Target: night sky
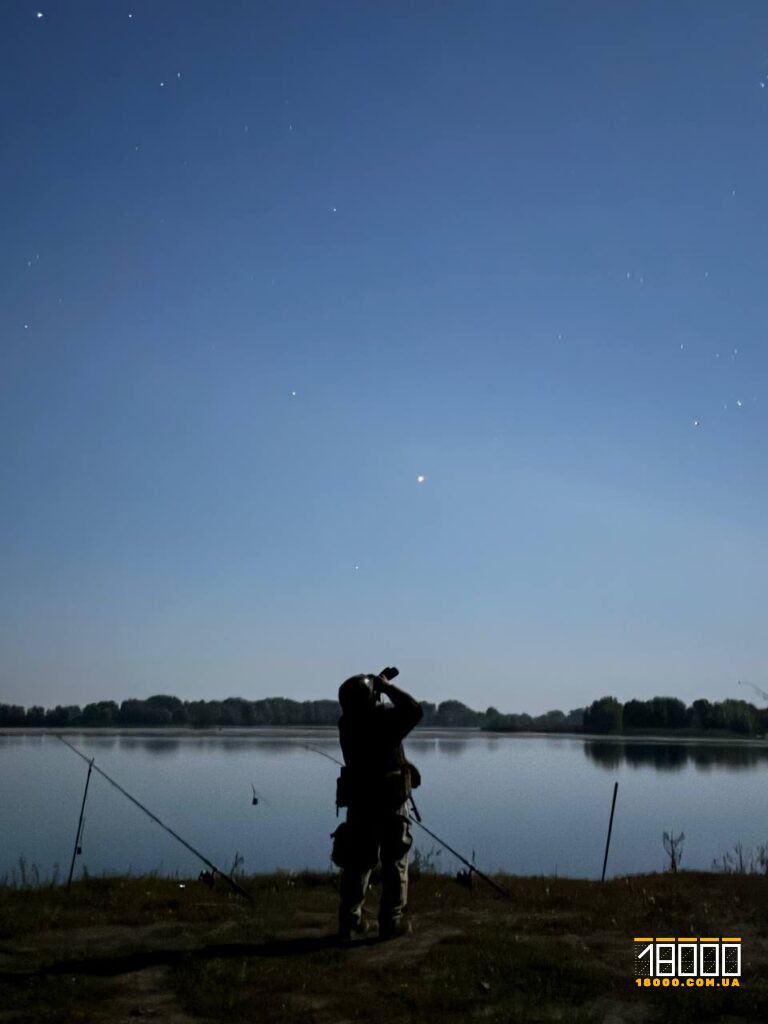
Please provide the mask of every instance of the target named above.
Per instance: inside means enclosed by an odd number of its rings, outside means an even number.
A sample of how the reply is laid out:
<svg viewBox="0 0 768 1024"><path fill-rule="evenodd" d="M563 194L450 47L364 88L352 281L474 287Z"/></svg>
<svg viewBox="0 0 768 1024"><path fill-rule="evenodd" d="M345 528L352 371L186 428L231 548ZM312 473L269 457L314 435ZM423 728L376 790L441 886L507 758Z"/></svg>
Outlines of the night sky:
<svg viewBox="0 0 768 1024"><path fill-rule="evenodd" d="M577 707L601 696L749 697L739 678L768 688L765 616L768 585L767 447L768 7L762 2L353 2L182 0L12 3L2 4L0 43L0 495L0 702L50 705L171 692L183 698L331 697L345 676L395 663L415 697L532 713Z"/></svg>

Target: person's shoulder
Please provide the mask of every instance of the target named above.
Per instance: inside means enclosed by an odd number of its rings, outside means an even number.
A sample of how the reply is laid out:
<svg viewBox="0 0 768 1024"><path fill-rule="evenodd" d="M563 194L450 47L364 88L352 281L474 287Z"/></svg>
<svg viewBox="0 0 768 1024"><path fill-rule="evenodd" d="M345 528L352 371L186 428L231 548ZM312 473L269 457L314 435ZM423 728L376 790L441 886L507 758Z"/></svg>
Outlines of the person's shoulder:
<svg viewBox="0 0 768 1024"><path fill-rule="evenodd" d="M391 705L378 705L374 710L373 722L374 727L381 731L399 730L401 728L402 716L401 710Z"/></svg>

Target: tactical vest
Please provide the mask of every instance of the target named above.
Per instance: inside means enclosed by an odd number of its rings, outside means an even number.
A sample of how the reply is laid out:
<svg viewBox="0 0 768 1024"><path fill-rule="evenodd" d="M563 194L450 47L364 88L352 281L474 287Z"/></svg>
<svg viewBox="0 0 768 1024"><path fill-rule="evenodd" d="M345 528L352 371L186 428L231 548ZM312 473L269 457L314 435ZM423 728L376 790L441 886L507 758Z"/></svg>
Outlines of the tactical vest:
<svg viewBox="0 0 768 1024"><path fill-rule="evenodd" d="M420 785L421 777L417 768L405 759L403 754L403 762L401 766L393 770L382 772L365 772L343 766L337 779L336 798L336 807L359 807L374 810L397 810L405 804L412 791Z"/></svg>

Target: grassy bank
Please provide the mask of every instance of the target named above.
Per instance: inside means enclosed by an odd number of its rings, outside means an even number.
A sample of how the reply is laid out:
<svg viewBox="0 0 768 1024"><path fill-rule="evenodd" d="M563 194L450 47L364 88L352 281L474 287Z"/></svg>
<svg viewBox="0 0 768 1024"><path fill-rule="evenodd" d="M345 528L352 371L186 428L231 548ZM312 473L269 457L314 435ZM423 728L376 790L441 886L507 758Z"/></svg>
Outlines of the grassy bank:
<svg viewBox="0 0 768 1024"><path fill-rule="evenodd" d="M457 1020L606 1022L637 1021L768 1021L768 880L764 877L683 873L634 877L604 883L546 878L499 878L512 897L507 902L481 882L468 889L447 876L427 874L412 882L410 904L413 935L382 944L373 939L342 949L335 944L336 880L331 875L277 875L242 879L254 899L249 904L218 882L213 891L200 882L153 878L90 879L74 884L70 894L60 887L0 889L0 1022L127 1022L142 1018L178 1024L199 1022L409 1022ZM733 936L742 938L743 968L740 988L636 988L633 936Z"/></svg>

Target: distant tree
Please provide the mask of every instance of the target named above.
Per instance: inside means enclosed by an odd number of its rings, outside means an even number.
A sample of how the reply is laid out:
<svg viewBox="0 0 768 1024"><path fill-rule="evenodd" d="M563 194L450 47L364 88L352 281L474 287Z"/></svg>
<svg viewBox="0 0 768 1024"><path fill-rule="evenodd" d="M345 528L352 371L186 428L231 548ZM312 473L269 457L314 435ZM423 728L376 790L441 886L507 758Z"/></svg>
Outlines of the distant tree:
<svg viewBox="0 0 768 1024"><path fill-rule="evenodd" d="M336 726L341 712L338 702L329 700L316 700L302 702L300 714L303 724L322 726Z"/></svg>
<svg viewBox="0 0 768 1024"><path fill-rule="evenodd" d="M186 713L184 704L178 697L171 695L159 694L148 697L146 703L152 706L162 708L170 712L170 720L172 724L182 725L186 723Z"/></svg>
<svg viewBox="0 0 768 1024"><path fill-rule="evenodd" d="M687 721L686 705L678 698L657 696L650 701L650 720L649 724L651 728L684 728Z"/></svg>
<svg viewBox="0 0 768 1024"><path fill-rule="evenodd" d="M652 714L649 702L633 699L624 704L623 713L623 725L624 729L645 728L652 726Z"/></svg>
<svg viewBox="0 0 768 1024"><path fill-rule="evenodd" d="M520 731L530 731L533 727L533 719L529 714L525 713L515 715L511 715L510 718L515 726Z"/></svg>
<svg viewBox="0 0 768 1024"><path fill-rule="evenodd" d="M171 713L183 704L179 697L163 694L157 694L146 698L146 703L155 706L164 708Z"/></svg>
<svg viewBox="0 0 768 1024"><path fill-rule="evenodd" d="M239 727L243 725L243 708L237 699L228 698L221 702L217 702L218 708L216 718L216 724L220 726L233 727Z"/></svg>
<svg viewBox="0 0 768 1024"><path fill-rule="evenodd" d="M560 710L551 710L534 719L535 729L543 731L556 731L561 730L565 727L566 717L564 713Z"/></svg>
<svg viewBox="0 0 768 1024"><path fill-rule="evenodd" d="M82 712L80 707L75 705L71 706L64 706L58 705L53 709L48 709L45 713L45 723L46 727L73 727L81 724L81 720Z"/></svg>
<svg viewBox="0 0 768 1024"><path fill-rule="evenodd" d="M508 731L512 732L523 731L530 731L533 727L533 720L530 715L524 713L522 714L510 714L500 715L498 721L491 727L499 731Z"/></svg>
<svg viewBox="0 0 768 1024"><path fill-rule="evenodd" d="M187 723L194 728L202 728L209 727L215 724L213 718L214 709L210 706L212 702L207 702L202 700L185 702L185 710Z"/></svg>
<svg viewBox="0 0 768 1024"><path fill-rule="evenodd" d="M121 703L118 715L119 724L129 726L166 726L171 724L172 720L171 710L161 704L139 699L128 699Z"/></svg>
<svg viewBox="0 0 768 1024"><path fill-rule="evenodd" d="M45 709L40 706L33 706L28 708L26 714L26 725L34 727L39 727L44 725L45 721Z"/></svg>
<svg viewBox="0 0 768 1024"><path fill-rule="evenodd" d="M579 730L582 729L583 725L585 710L584 708L577 708L569 710L566 721L569 729Z"/></svg>
<svg viewBox="0 0 768 1024"><path fill-rule="evenodd" d="M757 709L751 703L741 700L734 700L728 699L721 703L723 726L726 730L748 735L758 731L760 719Z"/></svg>
<svg viewBox="0 0 768 1024"><path fill-rule="evenodd" d="M622 716L623 706L615 697L607 696L593 702L585 712L584 717L584 731L592 733L611 733L620 732L622 728Z"/></svg>
<svg viewBox="0 0 768 1024"><path fill-rule="evenodd" d="M419 724L422 726L430 726L435 724L436 706L433 702L421 701L420 704L423 712L423 716Z"/></svg>
<svg viewBox="0 0 768 1024"><path fill-rule="evenodd" d="M102 701L89 704L84 707L82 713L81 724L85 727L108 727L117 724L119 719L119 709L117 704L113 701Z"/></svg>
<svg viewBox="0 0 768 1024"><path fill-rule="evenodd" d="M301 704L293 700L280 697L264 698L256 703L257 707L256 714L258 724L273 725L286 725L301 724Z"/></svg>
<svg viewBox="0 0 768 1024"><path fill-rule="evenodd" d="M693 703L688 712L688 721L690 726L695 729L704 730L711 727L713 715L713 707L709 700L703 699L697 699Z"/></svg>
<svg viewBox="0 0 768 1024"><path fill-rule="evenodd" d="M253 706L251 702L239 697L230 697L224 700L224 706L226 715L229 720L229 724L246 727L252 726L254 717Z"/></svg>
<svg viewBox="0 0 768 1024"><path fill-rule="evenodd" d="M512 731L511 720L513 716L501 713L499 710L491 706L486 710L484 721L481 727L489 731Z"/></svg>
<svg viewBox="0 0 768 1024"><path fill-rule="evenodd" d="M18 727L26 724L26 712L23 706L4 704L0 704L0 726Z"/></svg>
<svg viewBox="0 0 768 1024"><path fill-rule="evenodd" d="M469 708L461 702L456 700L447 700L438 705L435 718L437 724L448 727L477 725L482 716L477 712Z"/></svg>

